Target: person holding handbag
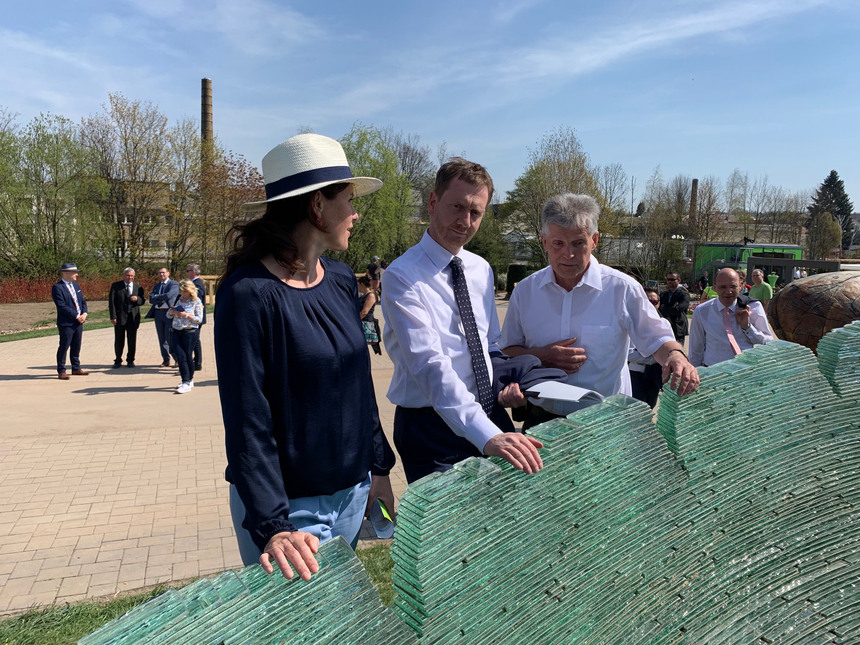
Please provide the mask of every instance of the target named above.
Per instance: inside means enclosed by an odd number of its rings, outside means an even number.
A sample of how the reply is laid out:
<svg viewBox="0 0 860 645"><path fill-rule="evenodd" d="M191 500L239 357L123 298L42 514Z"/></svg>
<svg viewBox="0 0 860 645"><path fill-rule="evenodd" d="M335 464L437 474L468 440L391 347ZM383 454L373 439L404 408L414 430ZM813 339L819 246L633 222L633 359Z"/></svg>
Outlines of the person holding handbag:
<svg viewBox="0 0 860 645"><path fill-rule="evenodd" d="M373 350L375 354L380 355L382 354L380 343L380 330L378 321L374 315L375 306L378 302L378 297L376 293L372 288L372 279L365 275L358 278L359 303L361 308L359 315L361 319L366 340Z"/></svg>

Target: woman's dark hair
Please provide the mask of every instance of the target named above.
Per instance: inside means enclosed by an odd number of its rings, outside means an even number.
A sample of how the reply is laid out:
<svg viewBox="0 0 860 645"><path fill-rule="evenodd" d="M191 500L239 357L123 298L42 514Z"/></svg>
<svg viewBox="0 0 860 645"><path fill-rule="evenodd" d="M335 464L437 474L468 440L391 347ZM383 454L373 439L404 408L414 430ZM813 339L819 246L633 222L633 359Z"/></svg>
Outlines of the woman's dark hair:
<svg viewBox="0 0 860 645"><path fill-rule="evenodd" d="M271 254L277 262L292 274L302 268L302 263L298 256L298 250L293 240L294 231L300 223L307 220L319 229L320 225L313 218L310 207L310 203L317 190L297 196L273 201L267 203L265 214L260 218L246 222L238 222L228 231L225 240L233 248L227 256L225 270L219 279L216 288L239 267L258 261ZM350 183L337 183L318 189L326 199L332 199L348 187Z"/></svg>
<svg viewBox="0 0 860 645"><path fill-rule="evenodd" d="M370 288L371 284L371 280L368 276L364 275L357 278L357 282L369 288Z"/></svg>

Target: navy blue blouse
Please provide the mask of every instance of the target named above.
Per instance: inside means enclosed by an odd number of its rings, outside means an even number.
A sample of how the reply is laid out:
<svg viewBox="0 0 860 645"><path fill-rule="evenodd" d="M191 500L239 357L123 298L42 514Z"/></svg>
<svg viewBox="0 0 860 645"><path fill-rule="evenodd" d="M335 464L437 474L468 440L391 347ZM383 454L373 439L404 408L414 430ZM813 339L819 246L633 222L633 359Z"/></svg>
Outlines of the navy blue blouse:
<svg viewBox="0 0 860 645"><path fill-rule="evenodd" d="M228 463L225 478L235 485L246 508L245 526L261 551L272 535L297 529L289 520L289 498L331 494L362 482L369 472L386 476L396 459L381 429L370 370L370 360L359 317L356 276L345 263L323 257L324 278L312 288L291 288L258 263L238 268L217 290L214 339Z"/></svg>

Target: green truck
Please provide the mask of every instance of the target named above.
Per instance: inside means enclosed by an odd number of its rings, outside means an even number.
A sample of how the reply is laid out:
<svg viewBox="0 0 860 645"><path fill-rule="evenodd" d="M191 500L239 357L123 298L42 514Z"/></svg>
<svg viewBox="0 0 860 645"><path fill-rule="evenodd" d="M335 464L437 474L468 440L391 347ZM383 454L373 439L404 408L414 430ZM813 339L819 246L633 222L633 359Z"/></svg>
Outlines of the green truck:
<svg viewBox="0 0 860 645"><path fill-rule="evenodd" d="M753 255L766 258L802 260L802 246L787 244L762 244L750 243L746 244L714 243L704 243L696 247L696 254L691 283L699 279L704 271L708 271L711 283L716 272L721 268L725 267L734 268L746 268L748 258ZM764 264L765 274L775 272L781 276L782 267L769 267Z"/></svg>

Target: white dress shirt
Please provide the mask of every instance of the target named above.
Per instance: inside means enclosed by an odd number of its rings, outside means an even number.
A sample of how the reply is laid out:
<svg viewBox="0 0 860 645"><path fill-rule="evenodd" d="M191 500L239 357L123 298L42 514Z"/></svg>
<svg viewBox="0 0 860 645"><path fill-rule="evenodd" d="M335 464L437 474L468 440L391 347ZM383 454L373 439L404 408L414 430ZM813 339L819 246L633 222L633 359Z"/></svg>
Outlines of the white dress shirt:
<svg viewBox="0 0 860 645"><path fill-rule="evenodd" d="M717 297L697 306L694 310L690 328L689 343L689 359L693 366L708 366L731 359L735 356L725 330L723 309L726 308ZM733 303L729 308L730 312L729 318L733 335L741 351L749 349L756 344L762 344L773 339L768 327L766 315L760 302L752 300L749 304L750 312L750 324L747 330L741 329L736 320L737 303Z"/></svg>
<svg viewBox="0 0 860 645"><path fill-rule="evenodd" d="M393 404L410 408L433 407L454 433L465 438L482 451L487 441L501 430L488 418L477 399L477 387L468 347L451 283L449 264L454 256L434 241L426 231L421 241L391 263L384 273L381 304L385 323L383 341L395 368L387 396ZM493 372L489 352L498 353L499 324L495 306L495 291L492 270L486 261L471 252L461 250L457 256L461 259L487 368L491 378Z"/></svg>
<svg viewBox="0 0 860 645"><path fill-rule="evenodd" d="M81 315L81 311L76 292L73 283L64 279L61 281L63 281L71 295L76 311L79 317Z"/></svg>
<svg viewBox="0 0 860 645"><path fill-rule="evenodd" d="M632 344L645 356L650 356L664 344L675 340L670 323L659 316L657 309L650 303L641 285L632 278L599 262L592 255L588 267L579 282L569 292L555 281L553 269L549 266L529 276L517 284L512 293L502 332L501 347L517 346L537 348L575 337L573 345L584 349L587 358L578 371L568 375L568 384L596 391L605 396L621 393L630 395L632 391L627 367L628 347Z"/></svg>

